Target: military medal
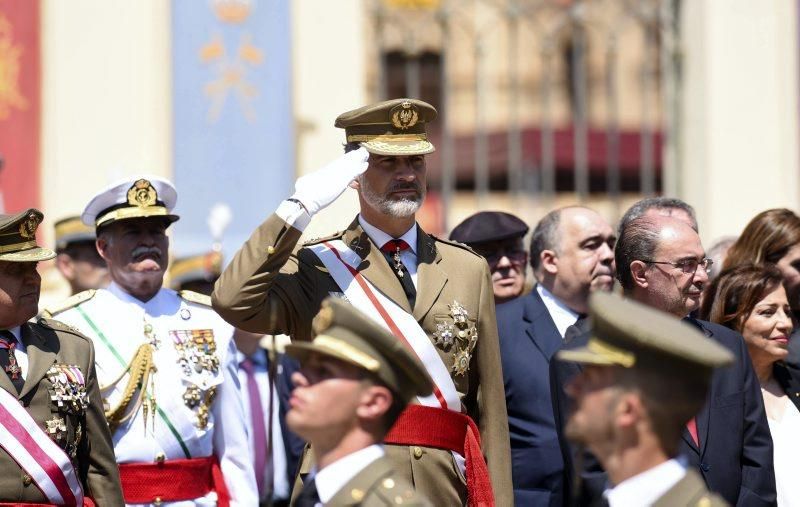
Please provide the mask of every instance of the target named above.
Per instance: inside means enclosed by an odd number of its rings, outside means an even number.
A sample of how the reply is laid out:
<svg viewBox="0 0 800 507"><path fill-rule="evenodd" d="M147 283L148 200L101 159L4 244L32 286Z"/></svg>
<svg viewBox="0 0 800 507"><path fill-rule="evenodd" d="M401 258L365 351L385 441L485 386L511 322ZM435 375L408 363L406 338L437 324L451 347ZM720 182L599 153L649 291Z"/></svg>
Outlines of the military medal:
<svg viewBox="0 0 800 507"><path fill-rule="evenodd" d="M398 277L403 278L404 274L402 270L403 266L401 262L400 255L400 247L398 243L395 251L392 253L394 265L394 267L397 273Z"/></svg>
<svg viewBox="0 0 800 507"><path fill-rule="evenodd" d="M193 384L186 388L184 393L183 398L185 404L188 408L193 409L197 407L200 403L201 399L201 393L200 388Z"/></svg>
<svg viewBox="0 0 800 507"><path fill-rule="evenodd" d="M455 337L455 328L450 322L440 322L436 324L436 330L433 334L436 344L446 351L448 351L453 345Z"/></svg>
<svg viewBox="0 0 800 507"><path fill-rule="evenodd" d="M88 397L85 384L85 378L78 365L62 364L55 364L50 367L46 374L51 385L49 389L50 398L59 409L68 413L79 414L83 413L88 406Z"/></svg>
<svg viewBox="0 0 800 507"><path fill-rule="evenodd" d="M59 416L54 416L54 417L46 421L45 422L47 432L51 439L60 444L64 437L67 430L66 424L63 418Z"/></svg>
<svg viewBox="0 0 800 507"><path fill-rule="evenodd" d="M17 362L14 352L16 345L15 343L10 343L4 340L0 340L0 349L8 349L9 363L4 369L9 376L13 380L17 380L22 372L22 371Z"/></svg>
<svg viewBox="0 0 800 507"><path fill-rule="evenodd" d="M474 322L470 321L468 312L457 300L448 305L452 322L437 322L437 330L434 334L437 343L447 350L452 344L457 344L452 371L456 376L466 375L471 361L473 350L477 344L478 332Z"/></svg>

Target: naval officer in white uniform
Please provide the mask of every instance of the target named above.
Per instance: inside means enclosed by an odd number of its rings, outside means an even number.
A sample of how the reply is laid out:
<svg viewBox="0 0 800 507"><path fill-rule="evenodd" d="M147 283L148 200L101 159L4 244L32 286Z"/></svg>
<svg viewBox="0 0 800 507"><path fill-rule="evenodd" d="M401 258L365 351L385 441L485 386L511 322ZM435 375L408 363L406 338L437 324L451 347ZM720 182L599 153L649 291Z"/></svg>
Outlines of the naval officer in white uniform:
<svg viewBox="0 0 800 507"><path fill-rule="evenodd" d="M107 289L83 292L48 310L53 317L81 330L94 341L98 374L121 476L126 505L212 506L253 506L259 504L237 374L236 351L232 338L233 329L212 311L208 297L185 291L177 292L161 287L168 262L167 227L179 217L171 213L178 197L172 183L158 177L144 177L118 182L95 195L83 211L82 222L96 226L98 251L107 263L112 281Z"/></svg>

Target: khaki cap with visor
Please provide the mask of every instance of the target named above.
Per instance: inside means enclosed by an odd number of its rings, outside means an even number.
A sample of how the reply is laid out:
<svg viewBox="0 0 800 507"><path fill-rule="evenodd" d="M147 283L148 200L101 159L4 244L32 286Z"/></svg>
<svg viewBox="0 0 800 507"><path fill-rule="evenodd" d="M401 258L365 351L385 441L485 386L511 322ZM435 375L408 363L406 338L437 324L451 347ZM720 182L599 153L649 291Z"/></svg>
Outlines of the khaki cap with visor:
<svg viewBox="0 0 800 507"><path fill-rule="evenodd" d="M43 219L43 214L38 210L32 208L13 215L0 214L0 261L15 262L35 262L48 260L53 258L57 255L52 250L41 247L36 243L35 234Z"/></svg>
<svg viewBox="0 0 800 507"><path fill-rule="evenodd" d="M94 227L88 226L84 224L79 216L69 216L55 222L54 226L56 249L59 252L67 248L71 243L94 242L96 238Z"/></svg>
<svg viewBox="0 0 800 507"><path fill-rule="evenodd" d="M709 374L715 368L730 364L734 358L730 351L704 335L692 326L673 316L636 302L624 299L616 294L602 293L592 293L589 304L592 323L591 336L586 346L574 349L564 349L555 354L558 360L598 365L619 366L626 368L641 367L650 367L679 374L703 372Z"/></svg>
<svg viewBox="0 0 800 507"><path fill-rule="evenodd" d="M303 362L313 353L320 354L344 361L369 372L408 402L416 396L426 396L431 394L433 389L432 380L422 364L399 339L347 302L339 298L329 297L323 301L320 311L313 320L313 329L316 336L311 342L293 342L286 346L286 353Z"/></svg>
<svg viewBox="0 0 800 507"><path fill-rule="evenodd" d="M359 143L371 153L376 155L397 156L426 155L435 151L434 145L428 141L425 124L436 119L437 111L432 105L416 99L402 98L377 103L343 113L335 120L335 127L345 129L347 143Z"/></svg>

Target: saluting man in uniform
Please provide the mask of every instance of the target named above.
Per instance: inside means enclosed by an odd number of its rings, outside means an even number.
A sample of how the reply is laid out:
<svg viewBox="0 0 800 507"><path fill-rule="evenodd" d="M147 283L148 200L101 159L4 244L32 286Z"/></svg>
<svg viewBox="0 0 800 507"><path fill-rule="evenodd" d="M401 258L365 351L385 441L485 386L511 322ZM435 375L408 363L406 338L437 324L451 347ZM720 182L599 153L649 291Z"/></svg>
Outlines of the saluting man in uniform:
<svg viewBox="0 0 800 507"><path fill-rule="evenodd" d="M607 473L611 488L606 490L604 497L610 507L625 507L633 505L660 507L707 507L728 505L724 499L708 490L702 477L688 465L686 458L679 455L679 445L686 422L697 414L705 402L710 389L713 370L731 364L735 358L731 352L715 341L708 339L695 328L670 315L608 293L596 292L591 295L589 306L592 327L587 345L564 348L555 354L557 360L578 362L584 368L566 384L565 391L576 403L564 430L567 437L591 450Z"/></svg>
<svg viewBox="0 0 800 507"><path fill-rule="evenodd" d="M386 457L381 441L408 402L418 395L430 395L433 387L431 379L418 359L390 333L349 304L337 298L327 298L314 321L315 339L311 342L298 342L287 345L286 353L300 361L302 367L291 376L295 386L286 417L288 426L312 445L315 453L315 466L293 503L294 507L314 507L318 502L328 507L347 506L432 505L400 476Z"/></svg>
<svg viewBox="0 0 800 507"><path fill-rule="evenodd" d="M37 314L41 280L37 267L37 262L55 258L55 253L36 244L35 232L43 217L38 210L31 209L15 215L0 215L0 370L0 451L0 505L90 505L113 506L122 504L122 495L109 431L106 425L94 362L95 352L91 341L75 330L51 319L28 320Z"/></svg>
<svg viewBox="0 0 800 507"><path fill-rule="evenodd" d="M161 287L168 262L167 227L179 217L171 213L178 195L170 182L156 177L144 177L113 184L93 197L82 214L83 222L97 227L97 249L108 264L112 281L107 289L79 293L57 307L47 309L54 317L79 329L92 339L97 350L96 364L123 486L123 493L127 504L252 506L257 504L256 488L238 384L235 347L232 341L233 329L213 312L208 298L188 291L178 292Z"/></svg>
<svg viewBox="0 0 800 507"><path fill-rule="evenodd" d="M433 395L419 398L401 415L399 424L386 436L388 457L411 483L436 505L492 503L492 488L498 505L512 505L508 428L491 281L487 262L463 245L435 238L420 228L414 219L426 193L425 155L435 150L426 135L425 124L436 117L436 110L426 102L410 99L394 99L341 114L334 124L347 132L346 154L320 170L297 180L294 194L257 228L217 281L212 297L215 309L234 326L253 332L290 335L294 341L309 341L312 337L311 321L327 295L340 295L389 330L422 361L435 384ZM315 214L335 200L350 184L359 191L360 213L346 230L297 248L303 230Z"/></svg>

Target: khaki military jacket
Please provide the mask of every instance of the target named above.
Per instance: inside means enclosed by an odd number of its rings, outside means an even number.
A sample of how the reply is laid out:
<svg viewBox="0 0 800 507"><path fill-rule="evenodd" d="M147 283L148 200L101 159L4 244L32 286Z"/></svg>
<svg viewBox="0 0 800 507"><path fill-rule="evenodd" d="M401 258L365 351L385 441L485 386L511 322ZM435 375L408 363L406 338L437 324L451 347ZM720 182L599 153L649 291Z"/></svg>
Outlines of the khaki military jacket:
<svg viewBox="0 0 800 507"><path fill-rule="evenodd" d="M419 493L415 491L413 486L395 472L390 461L384 457L372 463L349 481L326 503L326 507L363 506L363 507L404 505L418 507L425 507L433 505Z"/></svg>
<svg viewBox="0 0 800 507"><path fill-rule="evenodd" d="M377 245L373 244L356 219L346 230L329 238L342 240L363 259L358 270L375 287L415 317L435 345L443 362L450 371L461 401L480 429L482 444L498 505L513 505L508 427L492 286L486 261L462 245L443 241L418 230L417 254L418 262L416 304L412 311L399 281ZM342 292L316 255L307 248L297 248L301 233L274 214L258 227L232 260L217 282L212 298L214 307L221 316L237 327L260 333L289 334L294 340L311 340L312 334L311 323L324 297ZM466 499L465 481L449 451L424 447L386 446L387 456L401 476L436 505L462 505ZM470 326L478 337L472 350L459 340L443 340L440 331L452 327L454 321L451 307L457 301L467 312ZM463 356L470 353L460 370L455 359Z"/></svg>
<svg viewBox="0 0 800 507"><path fill-rule="evenodd" d="M0 387L17 397L35 421L46 431L46 421L63 421L64 425L50 436L70 457L83 486L85 496L92 498L98 506L119 506L124 505L110 433L105 420L94 364L94 350L91 342L79 333L56 321L41 318L37 323L27 323L21 326L21 336L27 352L29 365L23 390L18 394L6 372L0 370ZM44 503L48 500L32 482L30 476L0 447L0 502ZM48 374L52 367L57 368L61 365L76 365L84 375L88 404L86 410L78 410L67 406L59 407L51 398L50 389L53 385Z"/></svg>
<svg viewBox="0 0 800 507"><path fill-rule="evenodd" d="M694 470L687 470L686 475L655 502L652 507L724 507L729 505L723 498L709 491L701 477Z"/></svg>

